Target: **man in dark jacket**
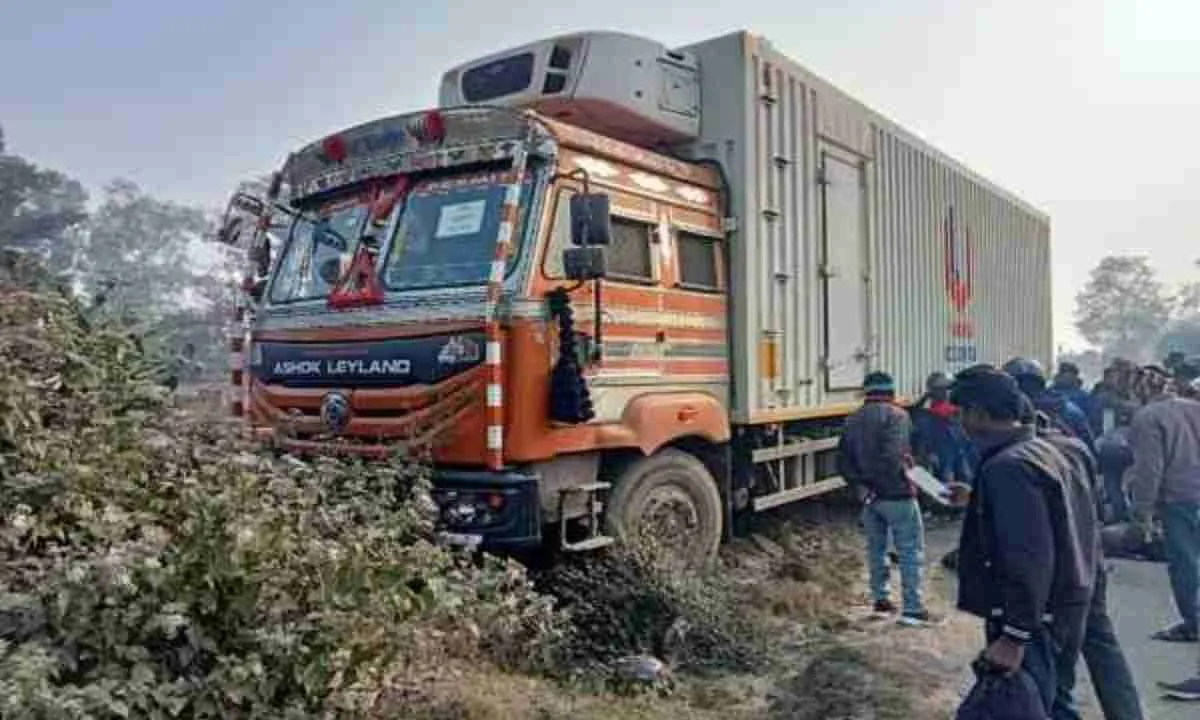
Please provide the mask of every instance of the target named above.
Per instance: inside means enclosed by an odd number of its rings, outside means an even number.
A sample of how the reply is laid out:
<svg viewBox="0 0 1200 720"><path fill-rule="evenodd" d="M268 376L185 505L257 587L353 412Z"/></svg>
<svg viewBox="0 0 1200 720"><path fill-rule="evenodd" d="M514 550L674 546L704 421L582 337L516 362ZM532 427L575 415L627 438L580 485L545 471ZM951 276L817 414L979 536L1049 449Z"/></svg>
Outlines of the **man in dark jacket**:
<svg viewBox="0 0 1200 720"><path fill-rule="evenodd" d="M896 610L889 597L888 541L890 536L899 558L903 599L901 623L920 626L933 619L923 605L921 585L924 563L924 529L915 489L906 474L912 463L910 446L911 424L908 414L895 404L895 386L891 375L875 372L868 375L864 382L866 397L863 407L847 419L839 446L839 468L843 477L863 492L865 504L862 519L866 538L871 591L876 611L890 613Z"/></svg>
<svg viewBox="0 0 1200 720"><path fill-rule="evenodd" d="M989 366L978 366L958 374L951 400L961 408L963 427L980 450L980 464L969 499L960 542L958 608L984 619L989 645L982 656L992 665L1009 673L1023 667L1036 681L1047 709L1055 719L1079 717L1069 701L1070 692L1060 693L1058 674L1060 647L1079 642L1085 610L1091 597L1095 561L1080 544L1071 495L1066 489L1073 469L1061 452L1022 422L1028 403L1012 377Z"/></svg>

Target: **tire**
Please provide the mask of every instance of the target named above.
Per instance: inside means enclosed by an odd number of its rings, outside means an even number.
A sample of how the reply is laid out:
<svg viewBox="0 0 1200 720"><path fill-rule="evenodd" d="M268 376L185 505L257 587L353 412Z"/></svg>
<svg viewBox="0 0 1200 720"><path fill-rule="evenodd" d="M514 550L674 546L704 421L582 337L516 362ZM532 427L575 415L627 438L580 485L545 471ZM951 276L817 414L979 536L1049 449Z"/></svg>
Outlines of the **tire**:
<svg viewBox="0 0 1200 720"><path fill-rule="evenodd" d="M650 456L638 459L620 473L608 501L605 518L608 533L625 545L647 535L664 543L665 549L687 560L702 561L715 557L722 537L723 505L717 486L711 474L702 462L692 455L676 449L665 449Z"/></svg>

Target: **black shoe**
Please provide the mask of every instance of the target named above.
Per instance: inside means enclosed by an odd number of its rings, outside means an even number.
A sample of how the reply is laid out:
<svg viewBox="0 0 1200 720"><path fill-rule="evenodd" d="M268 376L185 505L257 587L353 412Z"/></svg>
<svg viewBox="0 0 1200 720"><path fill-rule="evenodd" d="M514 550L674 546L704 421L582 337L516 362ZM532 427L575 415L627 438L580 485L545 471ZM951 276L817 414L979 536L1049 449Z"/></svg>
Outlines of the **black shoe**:
<svg viewBox="0 0 1200 720"><path fill-rule="evenodd" d="M899 609L889 600L881 600L874 603L874 612L881 614L895 614Z"/></svg>
<svg viewBox="0 0 1200 720"><path fill-rule="evenodd" d="M959 553L958 549L955 549L946 554L941 560L942 566L951 571L956 571L958 566Z"/></svg>
<svg viewBox="0 0 1200 720"><path fill-rule="evenodd" d="M1154 640L1173 643L1197 643L1200 639L1196 630L1190 629L1185 625L1181 623L1160 631L1151 636Z"/></svg>
<svg viewBox="0 0 1200 720"><path fill-rule="evenodd" d="M1182 701L1200 701L1200 676L1178 683L1171 684L1159 682L1159 686L1169 698Z"/></svg>

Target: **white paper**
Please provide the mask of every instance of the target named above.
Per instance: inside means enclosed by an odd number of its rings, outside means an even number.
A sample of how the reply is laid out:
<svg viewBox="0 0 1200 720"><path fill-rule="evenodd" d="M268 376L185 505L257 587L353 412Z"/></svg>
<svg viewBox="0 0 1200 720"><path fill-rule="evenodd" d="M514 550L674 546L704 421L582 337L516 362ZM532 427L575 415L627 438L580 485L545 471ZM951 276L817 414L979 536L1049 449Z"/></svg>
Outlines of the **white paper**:
<svg viewBox="0 0 1200 720"><path fill-rule="evenodd" d="M472 201L443 206L440 211L435 237L439 239L477 234L481 229L486 209L487 199Z"/></svg>
<svg viewBox="0 0 1200 720"><path fill-rule="evenodd" d="M949 505L951 498L950 490L930 473L922 467L914 467L907 470L907 476L917 488L930 497L942 504Z"/></svg>

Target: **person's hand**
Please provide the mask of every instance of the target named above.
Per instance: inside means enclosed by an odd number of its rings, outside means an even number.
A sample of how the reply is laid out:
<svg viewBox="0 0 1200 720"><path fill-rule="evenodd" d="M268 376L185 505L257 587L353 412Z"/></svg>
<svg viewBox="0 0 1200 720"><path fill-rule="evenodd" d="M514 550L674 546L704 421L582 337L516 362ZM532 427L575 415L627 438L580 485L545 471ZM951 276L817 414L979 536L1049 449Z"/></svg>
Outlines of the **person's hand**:
<svg viewBox="0 0 1200 720"><path fill-rule="evenodd" d="M1025 649L1023 645L1017 641L1005 636L1001 636L991 643L986 649L983 654L984 659L992 666L1005 674L1013 674L1021 667Z"/></svg>
<svg viewBox="0 0 1200 720"><path fill-rule="evenodd" d="M947 488L949 492L949 505L960 508L966 507L969 503L972 491L971 487L963 482L952 481L947 484Z"/></svg>

